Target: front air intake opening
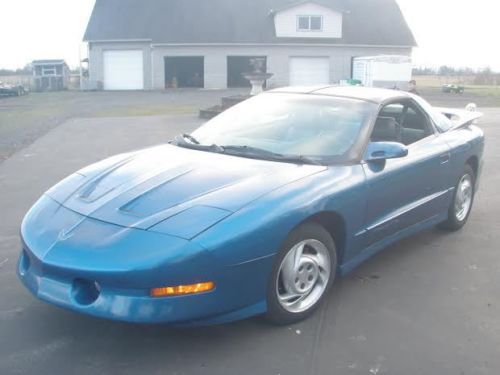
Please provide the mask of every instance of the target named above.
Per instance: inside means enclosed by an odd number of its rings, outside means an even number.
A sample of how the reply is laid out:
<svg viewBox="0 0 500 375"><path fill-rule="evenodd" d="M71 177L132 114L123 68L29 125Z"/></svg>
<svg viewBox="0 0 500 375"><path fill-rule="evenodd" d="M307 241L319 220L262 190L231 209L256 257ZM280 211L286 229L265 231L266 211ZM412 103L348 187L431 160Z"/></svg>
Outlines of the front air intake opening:
<svg viewBox="0 0 500 375"><path fill-rule="evenodd" d="M101 292L101 288L97 282L83 279L75 279L73 283L72 290L72 295L74 299L78 304L86 306L91 304L95 302L98 298Z"/></svg>

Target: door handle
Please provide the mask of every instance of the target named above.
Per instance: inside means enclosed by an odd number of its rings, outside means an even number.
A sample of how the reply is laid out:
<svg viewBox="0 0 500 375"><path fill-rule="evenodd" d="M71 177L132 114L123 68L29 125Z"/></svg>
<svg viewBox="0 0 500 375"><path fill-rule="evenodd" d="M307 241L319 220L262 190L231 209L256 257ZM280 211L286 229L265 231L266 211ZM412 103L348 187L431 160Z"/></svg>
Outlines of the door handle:
<svg viewBox="0 0 500 375"><path fill-rule="evenodd" d="M445 164L449 162L450 160L450 153L447 153L440 156L440 158L441 164Z"/></svg>

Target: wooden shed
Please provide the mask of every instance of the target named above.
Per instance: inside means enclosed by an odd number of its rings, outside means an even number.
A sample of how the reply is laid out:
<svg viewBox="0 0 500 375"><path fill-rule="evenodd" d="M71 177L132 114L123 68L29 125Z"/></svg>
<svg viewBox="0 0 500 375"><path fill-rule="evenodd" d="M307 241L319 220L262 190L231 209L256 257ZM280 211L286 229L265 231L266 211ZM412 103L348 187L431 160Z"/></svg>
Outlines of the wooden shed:
<svg viewBox="0 0 500 375"><path fill-rule="evenodd" d="M36 60L32 62L33 72L34 90L38 92L47 91L57 91L66 90L68 87L70 75L70 71L68 66L64 60Z"/></svg>

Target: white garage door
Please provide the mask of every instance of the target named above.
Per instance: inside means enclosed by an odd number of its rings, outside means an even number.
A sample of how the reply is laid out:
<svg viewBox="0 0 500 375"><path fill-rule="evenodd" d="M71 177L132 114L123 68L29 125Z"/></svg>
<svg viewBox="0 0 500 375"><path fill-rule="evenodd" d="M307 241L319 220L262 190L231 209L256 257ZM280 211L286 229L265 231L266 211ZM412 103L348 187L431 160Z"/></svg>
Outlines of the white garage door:
<svg viewBox="0 0 500 375"><path fill-rule="evenodd" d="M290 86L296 86L330 84L330 61L328 57L291 57L289 66L290 72Z"/></svg>
<svg viewBox="0 0 500 375"><path fill-rule="evenodd" d="M143 51L133 50L117 50L115 51L105 51L103 56L104 76L104 90L140 90L144 89L143 56Z"/></svg>

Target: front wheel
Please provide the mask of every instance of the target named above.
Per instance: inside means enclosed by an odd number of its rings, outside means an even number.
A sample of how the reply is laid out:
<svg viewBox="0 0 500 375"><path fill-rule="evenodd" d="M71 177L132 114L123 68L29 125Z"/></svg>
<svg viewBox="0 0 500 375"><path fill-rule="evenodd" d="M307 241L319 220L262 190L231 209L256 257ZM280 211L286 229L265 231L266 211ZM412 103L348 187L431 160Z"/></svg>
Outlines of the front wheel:
<svg viewBox="0 0 500 375"><path fill-rule="evenodd" d="M475 192L475 176L474 172L470 166L466 165L464 171L461 176L455 189L453 199L448 212L448 217L446 221L439 225L440 228L451 231L456 231L462 228L466 223L469 217L473 205Z"/></svg>
<svg viewBox="0 0 500 375"><path fill-rule="evenodd" d="M320 225L312 223L307 223L295 229L288 237L278 255L268 287L267 299L268 309L266 316L268 320L276 324L291 324L307 318L320 305L335 279L337 266L337 260L335 244L329 233Z"/></svg>

